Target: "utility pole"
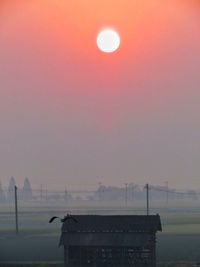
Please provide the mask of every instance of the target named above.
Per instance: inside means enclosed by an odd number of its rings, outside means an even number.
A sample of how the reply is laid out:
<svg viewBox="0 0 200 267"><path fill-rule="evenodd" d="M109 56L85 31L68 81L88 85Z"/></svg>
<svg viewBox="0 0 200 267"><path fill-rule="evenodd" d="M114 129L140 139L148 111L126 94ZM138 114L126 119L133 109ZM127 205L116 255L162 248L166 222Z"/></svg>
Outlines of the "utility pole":
<svg viewBox="0 0 200 267"><path fill-rule="evenodd" d="M19 232L18 223L18 205L17 190L17 186L14 187L15 199L15 216L16 230L16 234L20 233Z"/></svg>
<svg viewBox="0 0 200 267"><path fill-rule="evenodd" d="M166 202L168 205L169 195L168 197L169 190L168 181L166 181Z"/></svg>
<svg viewBox="0 0 200 267"><path fill-rule="evenodd" d="M48 193L47 186L45 192L45 197L47 203L48 197Z"/></svg>
<svg viewBox="0 0 200 267"><path fill-rule="evenodd" d="M101 193L102 187L101 189L102 183L100 182L98 183L99 187L98 189L99 191L99 203L102 199Z"/></svg>
<svg viewBox="0 0 200 267"><path fill-rule="evenodd" d="M147 213L147 217L149 214L149 184L146 184L145 189L146 187L146 199Z"/></svg>
<svg viewBox="0 0 200 267"><path fill-rule="evenodd" d="M133 183L131 187L132 191L131 189L132 194L131 197L133 202L135 198L135 190L137 187L137 185Z"/></svg>
<svg viewBox="0 0 200 267"><path fill-rule="evenodd" d="M128 183L125 183L125 207L127 207L128 201Z"/></svg>
<svg viewBox="0 0 200 267"><path fill-rule="evenodd" d="M40 198L42 202L43 196L43 187L41 183L40 190Z"/></svg>
<svg viewBox="0 0 200 267"><path fill-rule="evenodd" d="M68 199L67 187L65 186L64 199L66 203Z"/></svg>
<svg viewBox="0 0 200 267"><path fill-rule="evenodd" d="M131 188L132 190L132 202L134 199L134 190L135 186L133 184Z"/></svg>

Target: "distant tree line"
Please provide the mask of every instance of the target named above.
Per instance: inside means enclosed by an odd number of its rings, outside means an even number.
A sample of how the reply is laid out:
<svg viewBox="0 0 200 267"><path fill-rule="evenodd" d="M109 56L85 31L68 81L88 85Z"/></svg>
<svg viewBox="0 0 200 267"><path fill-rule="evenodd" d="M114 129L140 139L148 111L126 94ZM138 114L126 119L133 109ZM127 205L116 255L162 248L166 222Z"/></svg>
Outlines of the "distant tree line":
<svg viewBox="0 0 200 267"><path fill-rule="evenodd" d="M18 188L18 199L26 201L47 201L52 203L62 201L66 202L77 201L84 201L82 200L91 201L107 202L118 201L125 201L133 202L136 200L143 200L146 195L146 190L143 185L143 187L133 183L125 183L123 187L111 186L105 186L100 183L96 190L92 191L76 191L78 192L72 191L69 192L66 187L64 191L57 191L47 190L47 188L40 187L39 189L33 190L30 182L28 178L26 177L22 188ZM199 199L200 193L193 190L189 190L182 192L177 191L173 189L168 188L168 185L161 186L157 185L149 185L149 196L151 200L166 200L168 203L168 200L176 200L185 198L195 200ZM7 189L3 189L1 182L0 185L0 203L9 202L14 201L14 189L16 185L15 177L11 177Z"/></svg>
<svg viewBox="0 0 200 267"><path fill-rule="evenodd" d="M16 182L14 177L11 177L9 182L8 189L6 190L3 189L1 182L0 183L0 202L6 202L13 201L14 199L14 189L16 185ZM23 188L18 190L19 198L25 200L31 199L33 198L33 194L30 182L28 178L25 178L24 181Z"/></svg>

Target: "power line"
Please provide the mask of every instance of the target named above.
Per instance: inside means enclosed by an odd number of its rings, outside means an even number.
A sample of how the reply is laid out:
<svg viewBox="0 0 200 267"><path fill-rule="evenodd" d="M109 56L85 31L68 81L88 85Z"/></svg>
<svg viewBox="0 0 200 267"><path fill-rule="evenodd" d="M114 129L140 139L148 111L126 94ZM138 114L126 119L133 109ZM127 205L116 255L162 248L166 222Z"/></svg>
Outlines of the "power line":
<svg viewBox="0 0 200 267"><path fill-rule="evenodd" d="M147 215L149 215L149 184L146 184L145 188L146 190L146 195L147 209Z"/></svg>
<svg viewBox="0 0 200 267"><path fill-rule="evenodd" d="M192 195L190 194L200 195L200 192L196 191L177 191L172 189L168 189L167 185L166 188L167 189L157 187L150 185L149 186L149 190L152 190L166 193L170 194L185 195ZM88 194L97 193L98 190L68 190L68 193L71 194ZM31 189L32 192L38 193L39 196L40 194L41 200L43 197L43 186L41 185L40 189ZM48 194L64 194L62 193L66 191L64 190L48 190ZM126 186L128 191L128 183L126 183L125 186L125 192L126 190ZM12 189L10 189L9 192L14 192L14 188ZM22 191L31 191L26 189ZM107 190L105 186L104 191L106 191ZM6 189L4 189L4 191L9 191ZM127 200L128 198L128 192L127 194ZM134 188L134 190L136 186L135 184ZM139 185L137 185L141 187L143 186ZM119 189L121 189L120 186ZM142 193L142 191L139 192ZM47 194L47 191L46 192Z"/></svg>
<svg viewBox="0 0 200 267"><path fill-rule="evenodd" d="M150 188L151 190L163 192L168 193L175 194L186 195L187 194L188 196L188 192L183 192L168 190L166 189L156 188L152 186L150 186ZM200 193L194 193L196 194L200 194Z"/></svg>

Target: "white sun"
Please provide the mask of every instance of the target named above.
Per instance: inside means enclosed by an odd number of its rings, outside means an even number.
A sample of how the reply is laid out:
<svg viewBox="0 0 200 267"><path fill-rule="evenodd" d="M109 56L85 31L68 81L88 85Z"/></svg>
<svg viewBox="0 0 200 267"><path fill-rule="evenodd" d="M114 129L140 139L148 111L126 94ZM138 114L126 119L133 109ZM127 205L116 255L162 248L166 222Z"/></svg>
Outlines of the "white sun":
<svg viewBox="0 0 200 267"><path fill-rule="evenodd" d="M102 52L109 53L115 52L119 47L120 45L120 37L118 33L115 30L111 29L104 29L98 34L96 42L98 47Z"/></svg>

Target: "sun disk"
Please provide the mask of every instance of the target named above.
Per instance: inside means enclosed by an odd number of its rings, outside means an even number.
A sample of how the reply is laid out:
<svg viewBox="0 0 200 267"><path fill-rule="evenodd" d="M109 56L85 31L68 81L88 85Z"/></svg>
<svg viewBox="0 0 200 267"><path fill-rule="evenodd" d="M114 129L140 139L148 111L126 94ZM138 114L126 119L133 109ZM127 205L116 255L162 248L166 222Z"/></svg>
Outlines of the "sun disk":
<svg viewBox="0 0 200 267"><path fill-rule="evenodd" d="M120 45L120 37L118 33L114 30L110 29L105 29L98 34L97 39L97 45L98 47L102 52L109 53L115 52L119 47Z"/></svg>

